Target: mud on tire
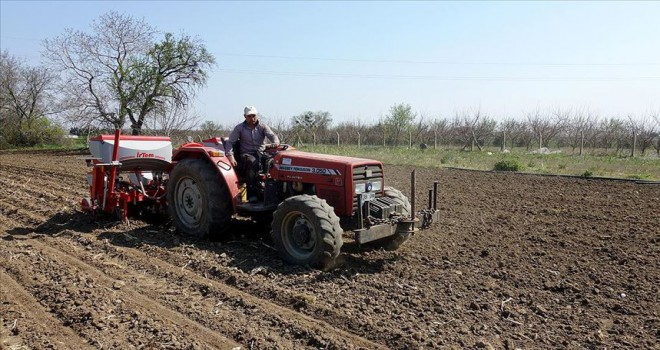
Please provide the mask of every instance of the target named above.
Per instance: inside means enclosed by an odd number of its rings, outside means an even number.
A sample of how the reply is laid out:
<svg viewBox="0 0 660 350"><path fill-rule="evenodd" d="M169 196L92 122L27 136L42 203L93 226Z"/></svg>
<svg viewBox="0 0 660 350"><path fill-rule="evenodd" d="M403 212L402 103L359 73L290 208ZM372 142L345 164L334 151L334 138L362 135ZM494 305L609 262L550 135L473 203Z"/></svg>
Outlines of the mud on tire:
<svg viewBox="0 0 660 350"><path fill-rule="evenodd" d="M288 198L281 203L273 214L273 218L271 235L275 246L283 259L290 263L300 265L307 265L324 270L332 268L343 244L342 237L343 231L340 222L333 209L326 201L315 196L305 195L299 195Z"/></svg>
<svg viewBox="0 0 660 350"><path fill-rule="evenodd" d="M230 196L225 184L219 176L217 171L211 163L201 159L194 159L190 158L181 160L170 174L170 178L167 191L168 209L178 230L184 234L200 238L221 236L228 230L232 213Z"/></svg>

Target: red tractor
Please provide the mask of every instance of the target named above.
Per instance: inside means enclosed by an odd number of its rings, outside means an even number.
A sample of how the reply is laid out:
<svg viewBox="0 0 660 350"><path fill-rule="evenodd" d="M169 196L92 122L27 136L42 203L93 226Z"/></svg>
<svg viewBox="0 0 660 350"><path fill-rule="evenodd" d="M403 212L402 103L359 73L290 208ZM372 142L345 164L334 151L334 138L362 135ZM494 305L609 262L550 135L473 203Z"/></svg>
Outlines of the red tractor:
<svg viewBox="0 0 660 350"><path fill-rule="evenodd" d="M437 220L437 181L429 192L428 207L418 212L404 194L394 188L386 186L382 163L374 160L301 152L285 144L268 150L261 155L258 185L257 201L246 201L245 179L237 173L225 156L224 139L212 138L199 143L187 143L173 151L168 137L120 136L118 131L113 135L101 135L90 140L90 150L94 157L88 160L93 169L88 177L91 197L82 200L82 208L91 211L116 212L124 221L133 210L162 209L167 207L179 231L185 234L202 238L228 234L232 217L238 216L270 221L273 242L283 259L293 264L308 265L323 269L332 268L343 243L342 236L345 231L352 231L358 244L369 243L392 250L396 249L420 228L425 228ZM415 183L413 171L411 184L413 196Z"/></svg>

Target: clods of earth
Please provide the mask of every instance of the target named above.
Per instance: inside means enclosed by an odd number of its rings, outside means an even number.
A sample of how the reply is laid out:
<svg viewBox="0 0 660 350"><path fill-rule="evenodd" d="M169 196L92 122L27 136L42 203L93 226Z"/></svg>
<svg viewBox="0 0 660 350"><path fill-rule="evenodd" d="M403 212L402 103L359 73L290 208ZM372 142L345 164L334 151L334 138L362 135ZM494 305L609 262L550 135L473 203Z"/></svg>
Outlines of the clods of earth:
<svg viewBox="0 0 660 350"><path fill-rule="evenodd" d="M80 154L52 153L1 153L0 158L0 349L117 349L158 348L181 349L385 349L441 348L446 349L657 348L660 337L660 186L628 182L440 169L417 169L418 209L426 203L428 184L440 180L439 206L441 217L434 227L418 234L396 251L358 248L347 235L338 267L326 272L283 263L273 249L265 227L237 220L232 239L222 241L196 240L177 234L166 216L132 219L129 225L117 223L110 218L90 216L79 211L79 200L87 195L86 168ZM409 167L385 166L386 183L410 193Z"/></svg>

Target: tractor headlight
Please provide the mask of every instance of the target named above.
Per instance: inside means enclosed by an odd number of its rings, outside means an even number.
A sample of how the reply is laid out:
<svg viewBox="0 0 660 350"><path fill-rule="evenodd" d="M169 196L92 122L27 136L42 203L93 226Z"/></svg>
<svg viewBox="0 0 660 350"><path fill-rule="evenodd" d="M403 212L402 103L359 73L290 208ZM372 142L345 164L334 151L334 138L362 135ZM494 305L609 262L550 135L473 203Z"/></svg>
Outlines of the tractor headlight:
<svg viewBox="0 0 660 350"><path fill-rule="evenodd" d="M366 184L364 183L358 183L360 184L355 184L355 194L360 194L365 192L366 188Z"/></svg>
<svg viewBox="0 0 660 350"><path fill-rule="evenodd" d="M371 183L372 185L371 191L375 191L375 192L383 190L382 189L382 181L375 181Z"/></svg>

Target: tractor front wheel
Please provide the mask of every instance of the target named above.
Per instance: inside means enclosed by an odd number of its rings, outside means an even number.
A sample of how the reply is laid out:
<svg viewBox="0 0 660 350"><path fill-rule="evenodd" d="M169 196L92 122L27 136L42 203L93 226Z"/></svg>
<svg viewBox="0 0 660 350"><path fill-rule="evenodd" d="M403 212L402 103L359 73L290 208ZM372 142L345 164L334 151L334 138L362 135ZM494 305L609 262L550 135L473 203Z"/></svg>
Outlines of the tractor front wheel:
<svg viewBox="0 0 660 350"><path fill-rule="evenodd" d="M273 214L273 218L271 235L275 246L284 260L290 263L300 265L309 265L324 270L332 268L343 244L342 237L343 231L340 222L333 209L326 201L315 196L305 195L299 195L288 198L281 203Z"/></svg>
<svg viewBox="0 0 660 350"><path fill-rule="evenodd" d="M182 233L199 238L221 235L228 229L232 217L231 201L227 187L219 176L217 171L212 163L201 159L188 158L179 161L170 174L167 192L167 196L170 213L177 227Z"/></svg>

